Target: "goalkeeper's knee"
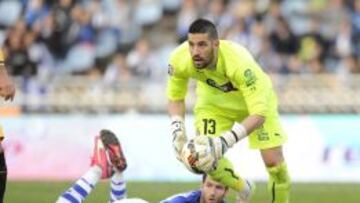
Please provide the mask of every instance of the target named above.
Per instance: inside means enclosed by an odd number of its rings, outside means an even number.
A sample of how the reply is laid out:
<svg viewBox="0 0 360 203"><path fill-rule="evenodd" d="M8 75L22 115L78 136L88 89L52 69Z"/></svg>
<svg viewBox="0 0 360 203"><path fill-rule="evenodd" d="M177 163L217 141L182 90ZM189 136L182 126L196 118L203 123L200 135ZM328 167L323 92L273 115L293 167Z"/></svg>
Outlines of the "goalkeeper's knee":
<svg viewBox="0 0 360 203"><path fill-rule="evenodd" d="M5 191L6 187L7 173L7 169L5 159L4 153L2 152L0 152L0 203L4 202L3 201Z"/></svg>
<svg viewBox="0 0 360 203"><path fill-rule="evenodd" d="M269 175L268 189L272 197L272 203L287 203L289 202L291 181L287 168L287 167L285 162L282 162L282 163L276 166L267 168Z"/></svg>
<svg viewBox="0 0 360 203"><path fill-rule="evenodd" d="M220 159L217 166L215 170L208 173L208 174L211 178L212 179L225 185L236 191L243 191L246 183L245 180L240 177L234 170L234 168L231 162L227 159L225 158L221 158L223 159Z"/></svg>

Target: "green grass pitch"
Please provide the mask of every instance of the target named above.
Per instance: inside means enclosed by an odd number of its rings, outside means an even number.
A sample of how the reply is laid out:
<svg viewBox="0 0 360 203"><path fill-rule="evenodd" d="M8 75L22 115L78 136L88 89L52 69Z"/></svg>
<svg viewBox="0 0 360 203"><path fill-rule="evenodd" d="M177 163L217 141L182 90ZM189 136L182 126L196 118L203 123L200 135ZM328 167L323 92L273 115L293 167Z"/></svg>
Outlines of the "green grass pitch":
<svg viewBox="0 0 360 203"><path fill-rule="evenodd" d="M360 184L337 184L333 183L311 184L298 183L292 185L291 199L291 203L360 203ZM27 182L9 181L7 187L4 203L54 203L58 196L72 184L72 182ZM127 184L128 194L129 197L137 197L145 199L152 203L156 203L163 199L176 193L188 191L199 187L199 183L186 183L182 182L178 183L174 182L130 182ZM109 186L108 182L102 182L97 185L95 189L84 203L107 203L109 192ZM266 191L266 183L257 183L257 190L252 203L270 203L270 199ZM235 202L235 194L231 192L227 199L230 203Z"/></svg>

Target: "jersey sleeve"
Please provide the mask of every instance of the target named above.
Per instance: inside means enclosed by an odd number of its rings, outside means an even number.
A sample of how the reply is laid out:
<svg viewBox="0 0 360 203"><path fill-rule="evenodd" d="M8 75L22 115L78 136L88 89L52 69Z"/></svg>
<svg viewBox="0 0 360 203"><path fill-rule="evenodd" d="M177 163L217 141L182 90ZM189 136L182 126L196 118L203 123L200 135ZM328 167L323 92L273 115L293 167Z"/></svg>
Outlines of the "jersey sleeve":
<svg viewBox="0 0 360 203"><path fill-rule="evenodd" d="M258 64L253 58L247 51L242 51L240 59L241 61L241 68L237 68L234 72L233 76L239 88L243 95L245 102L247 106L249 115L258 115L265 116L267 113L269 104L270 94L272 90L271 83L268 77L262 70Z"/></svg>
<svg viewBox="0 0 360 203"><path fill-rule="evenodd" d="M161 202L162 203L181 203L185 202L186 198L185 198L181 196L175 196L175 197L167 199Z"/></svg>
<svg viewBox="0 0 360 203"><path fill-rule="evenodd" d="M176 203L193 202L199 202L201 194L201 191L199 190L193 190L195 191L191 191L184 193L176 194L160 202L161 203Z"/></svg>
<svg viewBox="0 0 360 203"><path fill-rule="evenodd" d="M169 74L167 84L167 96L169 100L173 101L177 101L185 99L187 92L188 78L184 72L185 71L182 71L184 68L181 63L177 63L175 56L170 58L168 73Z"/></svg>

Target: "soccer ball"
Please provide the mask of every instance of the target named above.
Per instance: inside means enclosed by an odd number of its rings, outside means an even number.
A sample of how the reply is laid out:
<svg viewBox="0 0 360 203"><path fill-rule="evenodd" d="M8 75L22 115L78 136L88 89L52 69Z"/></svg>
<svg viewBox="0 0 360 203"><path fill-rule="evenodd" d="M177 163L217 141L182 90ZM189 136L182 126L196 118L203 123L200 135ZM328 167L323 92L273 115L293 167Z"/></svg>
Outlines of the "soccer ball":
<svg viewBox="0 0 360 203"><path fill-rule="evenodd" d="M195 140L194 139L190 139L190 140L186 142L182 150L181 154L181 158L183 163L188 170L196 174L201 174L205 173L204 171L199 168L198 167L197 165L199 161L200 155L201 154L202 154L208 153L209 149L206 146L197 144Z"/></svg>

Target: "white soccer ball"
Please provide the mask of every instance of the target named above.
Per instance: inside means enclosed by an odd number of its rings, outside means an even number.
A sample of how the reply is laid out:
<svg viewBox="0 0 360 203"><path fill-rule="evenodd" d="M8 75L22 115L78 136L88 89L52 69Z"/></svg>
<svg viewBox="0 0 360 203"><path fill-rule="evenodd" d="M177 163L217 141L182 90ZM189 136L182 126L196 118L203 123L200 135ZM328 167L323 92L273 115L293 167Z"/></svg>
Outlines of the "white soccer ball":
<svg viewBox="0 0 360 203"><path fill-rule="evenodd" d="M199 168L197 164L198 164L200 157L203 154L209 153L209 150L207 146L197 144L195 140L194 139L190 139L190 140L186 142L182 150L181 154L181 158L183 163L188 170L196 174L202 174L205 172Z"/></svg>

